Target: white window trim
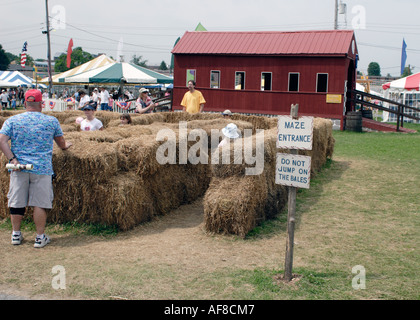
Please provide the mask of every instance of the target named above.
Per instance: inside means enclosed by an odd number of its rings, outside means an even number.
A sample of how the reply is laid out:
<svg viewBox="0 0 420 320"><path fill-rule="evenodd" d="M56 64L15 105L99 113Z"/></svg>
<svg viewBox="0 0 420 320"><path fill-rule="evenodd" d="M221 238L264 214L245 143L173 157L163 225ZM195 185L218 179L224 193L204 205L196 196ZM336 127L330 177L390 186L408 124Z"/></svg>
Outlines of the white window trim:
<svg viewBox="0 0 420 320"><path fill-rule="evenodd" d="M210 88L216 89L220 89L221 75L221 71L219 70L211 70L210 73ZM219 84L218 88L213 88L212 85L212 73L214 72L218 72L219 74L219 81L218 86Z"/></svg>
<svg viewBox="0 0 420 320"><path fill-rule="evenodd" d="M288 92L299 92L300 88L300 72L289 72L288 75ZM298 86L297 91L290 91L290 75L292 74L298 74Z"/></svg>
<svg viewBox="0 0 420 320"><path fill-rule="evenodd" d="M270 81L270 88L272 89L266 91L271 91L273 90L272 88L273 76L273 72L261 72L260 85L262 80L262 75L265 74L271 74ZM261 91L265 91L266 90L261 89Z"/></svg>
<svg viewBox="0 0 420 320"><path fill-rule="evenodd" d="M315 92L317 92L318 93L318 75L322 74L323 75L327 75L327 82L326 91L325 93L328 93L329 79L329 75L328 73L324 73L320 72L321 73L317 73L316 78L316 85ZM319 92L319 93L323 93L325 92Z"/></svg>
<svg viewBox="0 0 420 320"><path fill-rule="evenodd" d="M236 89L236 81L237 73L243 73L244 79L243 78L244 87L240 89L242 90L245 90L246 86L246 72L244 71L235 71L234 87L235 91Z"/></svg>
<svg viewBox="0 0 420 320"><path fill-rule="evenodd" d="M188 80L188 71L190 70L194 70L194 72L195 76L194 81L197 82L197 70L195 69L188 69L187 67L186 72L186 85L188 88L188 82L191 80Z"/></svg>

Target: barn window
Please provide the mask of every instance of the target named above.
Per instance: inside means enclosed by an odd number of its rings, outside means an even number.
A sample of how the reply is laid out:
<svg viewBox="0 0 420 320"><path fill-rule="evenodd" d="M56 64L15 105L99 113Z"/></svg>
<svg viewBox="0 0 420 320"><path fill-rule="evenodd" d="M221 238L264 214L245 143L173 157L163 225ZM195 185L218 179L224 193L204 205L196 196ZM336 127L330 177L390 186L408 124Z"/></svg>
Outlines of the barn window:
<svg viewBox="0 0 420 320"><path fill-rule="evenodd" d="M245 90L245 72L236 72L235 75L235 90Z"/></svg>
<svg viewBox="0 0 420 320"><path fill-rule="evenodd" d="M188 86L188 82L192 80L192 81L196 82L196 70L194 69L187 69L186 80L186 86Z"/></svg>
<svg viewBox="0 0 420 320"><path fill-rule="evenodd" d="M272 73L270 72L262 72L261 77L261 90L264 91L271 91L272 89Z"/></svg>
<svg viewBox="0 0 420 320"><path fill-rule="evenodd" d="M328 74L324 73L318 73L317 76L317 85L316 92L324 92L324 93L328 92Z"/></svg>
<svg viewBox="0 0 420 320"><path fill-rule="evenodd" d="M299 91L299 82L300 74L298 73L289 73L289 80L288 91L297 92Z"/></svg>
<svg viewBox="0 0 420 320"><path fill-rule="evenodd" d="M220 88L220 71L214 70L212 70L210 76L210 88L216 88L216 89Z"/></svg>

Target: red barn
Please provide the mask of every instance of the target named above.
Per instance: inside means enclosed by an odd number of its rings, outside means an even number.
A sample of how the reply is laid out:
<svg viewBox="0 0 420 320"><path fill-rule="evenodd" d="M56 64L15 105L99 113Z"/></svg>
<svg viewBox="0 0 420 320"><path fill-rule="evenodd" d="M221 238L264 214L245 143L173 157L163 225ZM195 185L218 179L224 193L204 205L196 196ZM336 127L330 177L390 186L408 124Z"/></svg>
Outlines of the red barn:
<svg viewBox="0 0 420 320"><path fill-rule="evenodd" d="M196 81L196 88L202 92L206 100L205 111L221 112L228 108L233 112L256 114L289 114L291 104L299 103L299 114L335 119L342 121L345 113L352 110L351 102L346 102L347 90L355 88L358 55L354 32L349 30L278 32L186 32L173 49L174 65L173 110L181 110L180 104L186 89L188 80L192 79Z"/></svg>

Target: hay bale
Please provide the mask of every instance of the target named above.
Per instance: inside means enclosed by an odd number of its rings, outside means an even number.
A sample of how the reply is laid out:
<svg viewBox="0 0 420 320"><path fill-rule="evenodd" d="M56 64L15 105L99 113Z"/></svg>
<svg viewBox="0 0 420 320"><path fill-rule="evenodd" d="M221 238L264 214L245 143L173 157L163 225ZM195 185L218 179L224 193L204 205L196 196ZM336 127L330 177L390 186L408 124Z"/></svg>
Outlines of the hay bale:
<svg viewBox="0 0 420 320"><path fill-rule="evenodd" d="M225 234L234 234L243 237L259 223L264 220L265 199L267 198L267 190L264 175L254 176L241 177L235 176L224 179L213 179L206 193L204 200L204 209L205 229L211 232Z"/></svg>
<svg viewBox="0 0 420 320"><path fill-rule="evenodd" d="M326 163L327 158L331 158L334 146L335 140L332 135L332 121L328 119L318 118L314 118L313 142L313 146L311 151L299 151L299 154L311 156L311 175L314 176L322 167Z"/></svg>
<svg viewBox="0 0 420 320"><path fill-rule="evenodd" d="M257 176L246 176L246 169L252 167L244 161L238 163L238 156L235 152L235 147L232 143L227 151L230 156L230 163L222 164L222 153L211 155L218 158L218 163L211 165L212 180L204 198L205 224L206 230L213 233L234 234L243 237L263 220L272 218L280 212L287 202L287 190L285 186L275 185L276 153L289 153L288 150L277 149L276 143L277 137L277 127L273 125L275 121L266 121L270 128L264 131L264 141L257 142L256 136L236 140L252 147L252 154L256 155L259 146L263 143L264 156L264 172ZM311 174L313 177L326 161L329 154L333 148L334 140L332 136L332 124L330 120L315 118L314 122L313 151L300 151L298 153L312 156ZM261 126L266 124L259 122Z"/></svg>
<svg viewBox="0 0 420 320"><path fill-rule="evenodd" d="M48 214L49 221L58 222L74 221L100 223L117 226L122 230L127 230L158 215L167 214L181 205L191 202L204 195L205 226L208 231L243 236L262 221L276 216L284 206L287 200L286 188L275 184L276 153L281 151L276 148L277 130L277 119L254 116L235 115L231 118L223 118L219 113L191 115L185 112L172 112L141 115L132 114L133 126L120 126L119 113L97 112L96 116L104 123L105 131L80 132L74 120L83 114L82 110L61 112L46 112L59 120L65 133L66 140L73 142L73 147L64 152L55 145L53 153L53 166L57 176L54 182L54 207ZM182 120L187 122L187 134L196 129L202 129L210 137L212 129L220 130L231 122L236 123L242 132L246 129L253 129L253 136L241 139L241 143L251 144L253 157L263 144L262 161L265 169L259 174L254 176L246 175L248 169L254 168L255 164L244 163L244 158L237 164L233 144L227 151L230 157L229 164L223 164L222 152L217 155L211 154L211 138L204 155L209 160L209 164L180 164L180 151L181 145L179 124ZM333 151L332 122L324 119L315 119L314 132L314 150L310 151L313 161L314 171L318 170ZM160 164L156 158L157 150L167 141L156 141L157 134L163 129L170 129L175 140L176 164ZM9 176L6 170L0 170L0 217L8 216L7 199ZM257 141L255 133L257 129L264 129L264 139ZM2 112L0 121L20 112ZM187 153L198 141L187 141ZM8 160L1 154L0 164L4 165ZM218 157L219 162L212 165L213 157Z"/></svg>

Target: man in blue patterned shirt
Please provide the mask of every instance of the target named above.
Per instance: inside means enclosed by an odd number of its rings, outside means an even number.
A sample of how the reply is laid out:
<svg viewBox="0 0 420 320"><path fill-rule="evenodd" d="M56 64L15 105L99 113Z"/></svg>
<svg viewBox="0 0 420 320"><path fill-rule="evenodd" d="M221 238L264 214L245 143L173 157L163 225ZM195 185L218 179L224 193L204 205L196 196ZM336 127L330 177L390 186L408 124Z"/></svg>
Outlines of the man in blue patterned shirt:
<svg viewBox="0 0 420 320"><path fill-rule="evenodd" d="M50 238L45 234L45 228L47 216L46 209L52 209L53 196L52 175L53 175L52 158L54 141L62 150L66 150L73 144L64 140L62 129L56 117L49 116L42 113L42 93L38 90L28 90L25 95L25 102L26 112L8 118L4 123L0 131L0 148L11 164L33 164L33 170L12 170L10 177L10 184L8 196L8 204L10 211L13 230L12 237L12 244L17 245L22 243L23 237L20 231L21 222L27 206L34 207L33 217L35 222L37 235L34 247L39 248L43 247L50 242ZM12 140L9 148L8 140Z"/></svg>

